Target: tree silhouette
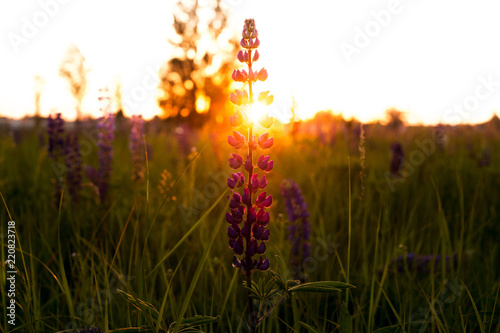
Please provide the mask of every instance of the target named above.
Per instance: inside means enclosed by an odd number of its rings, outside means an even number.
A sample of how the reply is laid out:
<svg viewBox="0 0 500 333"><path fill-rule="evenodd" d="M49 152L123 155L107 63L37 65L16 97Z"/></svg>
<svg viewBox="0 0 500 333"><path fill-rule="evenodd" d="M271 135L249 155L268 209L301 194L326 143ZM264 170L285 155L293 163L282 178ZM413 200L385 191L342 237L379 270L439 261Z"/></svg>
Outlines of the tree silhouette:
<svg viewBox="0 0 500 333"><path fill-rule="evenodd" d="M406 119L405 118L405 113L402 111L398 110L395 108L391 108L386 110L386 116L388 120L387 127L393 130L398 130L403 127Z"/></svg>
<svg viewBox="0 0 500 333"><path fill-rule="evenodd" d="M174 46L172 58L160 69L160 87L164 94L158 100L158 104L166 117L188 117L192 124L199 124L209 118L215 118L215 112L219 115L225 110L229 91L231 69L234 65L234 55L238 42L226 26L227 16L220 6L220 0L216 0L203 5L195 1L179 1L173 12L173 25L176 35L168 41ZM219 121L223 120L219 116Z"/></svg>
<svg viewBox="0 0 500 333"><path fill-rule="evenodd" d="M67 49L59 68L59 75L67 80L69 84L71 92L77 103L76 108L77 121L81 120L81 106L83 97L85 94L87 83L86 75L88 71L85 65L85 58L77 46L72 44Z"/></svg>

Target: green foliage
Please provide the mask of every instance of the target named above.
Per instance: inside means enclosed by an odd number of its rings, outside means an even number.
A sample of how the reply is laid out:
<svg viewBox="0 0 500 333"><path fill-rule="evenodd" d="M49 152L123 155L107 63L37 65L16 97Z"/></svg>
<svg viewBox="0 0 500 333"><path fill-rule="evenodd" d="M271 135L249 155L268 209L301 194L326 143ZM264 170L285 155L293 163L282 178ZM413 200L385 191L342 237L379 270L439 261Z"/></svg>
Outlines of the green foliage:
<svg viewBox="0 0 500 333"><path fill-rule="evenodd" d="M500 231L500 134L485 127L458 127L447 130L448 141L444 151L437 148L390 190L384 175L390 163L390 143L395 140L402 142L406 159L420 147L416 142L433 137L433 128L411 127L397 133L387 132L383 126L365 124L365 156L364 195L361 201L360 161L355 126L337 128L334 142L318 142L318 138L304 133L311 124L303 123L294 141L276 128L272 160L280 161L269 177L268 191L276 200L271 211L271 237L265 257L273 259L269 273L254 273L251 289L254 300L259 304L261 318L273 309L260 323L257 332L341 332L349 329L353 332L406 332L431 331L499 332L500 248L498 242ZM158 332L177 331L234 332L245 322L246 290L240 286L241 273L232 267L223 217L227 210L225 177L231 174L225 165L230 153L226 149L227 131L223 128L205 128L196 133L199 139L193 143L200 153L196 159L178 154L175 127L162 124L156 132L151 122L146 127L146 143L152 147L152 157L148 162L148 177L140 184L133 183L127 132L117 130L114 146L115 156L109 206L100 205L89 182L85 178L80 203L73 204L65 192L59 209L52 206L52 188L53 168L34 130L21 130L21 140L16 140L5 131L0 132L0 190L5 202L0 211L0 234L5 235L8 220L16 221L18 330L24 332L62 332L95 325L105 332ZM291 278L285 209L279 194L279 185L283 178L292 178L300 185L310 213L311 229L311 259L303 263L308 276L303 284ZM458 264L450 267L434 266L425 274L409 266L398 270L393 260L408 253L435 255L458 254ZM6 274L3 265L0 269L0 331L6 332ZM351 246L348 284L333 281L347 281L347 267L349 231L349 179L348 155L351 161ZM158 189L165 169L171 173L174 186L165 194ZM88 141L91 152L84 156L84 164L96 165L97 147ZM486 147L491 151L491 165L479 167L478 160ZM1 238L1 264L6 262L7 238ZM349 291L349 304L340 290ZM81 134L80 141L89 140Z"/></svg>

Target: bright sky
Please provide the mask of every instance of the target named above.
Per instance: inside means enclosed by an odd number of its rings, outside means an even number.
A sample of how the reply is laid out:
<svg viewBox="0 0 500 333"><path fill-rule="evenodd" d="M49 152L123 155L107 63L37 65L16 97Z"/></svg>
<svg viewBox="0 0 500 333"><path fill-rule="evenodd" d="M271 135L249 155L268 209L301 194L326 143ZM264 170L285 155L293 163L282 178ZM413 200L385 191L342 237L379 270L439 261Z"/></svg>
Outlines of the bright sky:
<svg viewBox="0 0 500 333"><path fill-rule="evenodd" d="M385 110L392 107L408 112L409 122L430 124L485 121L500 110L500 3L496 0L465 1L461 0L379 0L361 1L223 0L235 30L240 32L245 18L254 17L261 39L260 58L255 67L265 66L270 76L261 88L270 90L275 97L272 113L278 116L287 116L293 94L298 104L298 114L304 118L311 117L316 111L328 109L366 121L383 118ZM169 58L170 48L166 38L171 34L171 9L176 1L150 0L141 2L120 0L45 0L31 1L2 0L0 4L0 116L20 117L34 113L34 75L40 75L46 80L42 97L42 116L59 109L68 118L74 118L74 101L65 81L58 76L58 67L69 44L74 43L80 48L90 67L88 92L83 105L83 113L97 115L96 102L98 89L121 80L124 97L130 96L134 88L143 87L146 94L124 106L126 115L141 113L148 119L157 114L154 73Z"/></svg>

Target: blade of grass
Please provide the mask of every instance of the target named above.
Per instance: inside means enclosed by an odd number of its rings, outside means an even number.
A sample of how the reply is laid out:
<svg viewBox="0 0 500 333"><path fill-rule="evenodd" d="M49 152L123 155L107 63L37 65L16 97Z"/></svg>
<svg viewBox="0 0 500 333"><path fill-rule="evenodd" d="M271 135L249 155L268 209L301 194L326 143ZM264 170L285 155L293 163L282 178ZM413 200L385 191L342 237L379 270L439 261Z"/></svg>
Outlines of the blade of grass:
<svg viewBox="0 0 500 333"><path fill-rule="evenodd" d="M224 216L221 216L212 234L210 242L205 250L205 252L198 266L194 276L191 282L186 296L185 297L179 313L177 317L176 324L174 329L174 333L177 333L182 322L185 313L189 305L190 301L198 280L201 275L205 262L210 254L210 250L215 240L221 226L224 220Z"/></svg>
<svg viewBox="0 0 500 333"><path fill-rule="evenodd" d="M226 194L228 190L225 190L219 197L212 205L200 218L184 235L176 244L158 263L149 274L145 277L146 279L167 259L172 255L189 236L200 226L205 219L212 211L222 199Z"/></svg>
<svg viewBox="0 0 500 333"><path fill-rule="evenodd" d="M478 321L479 326L481 333L485 333L484 326L480 314L478 310L475 302L473 298L465 284L461 280L462 284L467 292L471 301L472 305L474 309L475 314Z"/></svg>

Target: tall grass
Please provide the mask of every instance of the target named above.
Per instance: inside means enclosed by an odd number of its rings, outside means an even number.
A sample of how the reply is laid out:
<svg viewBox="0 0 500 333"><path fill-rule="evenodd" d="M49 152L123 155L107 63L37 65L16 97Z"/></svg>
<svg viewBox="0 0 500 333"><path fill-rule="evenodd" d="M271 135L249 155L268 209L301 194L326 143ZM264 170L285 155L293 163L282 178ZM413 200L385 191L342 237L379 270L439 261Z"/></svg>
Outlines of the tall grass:
<svg viewBox="0 0 500 333"><path fill-rule="evenodd" d="M245 294L241 278L230 265L232 256L221 220L227 209L225 184L217 178L219 174L231 174L224 162L214 158L216 148L229 157L224 134L210 138L211 126L199 130L196 158L179 157L173 128L166 123L160 133L145 133L153 154L145 168L148 176L138 185L131 180L133 170L126 131L117 129L113 146L115 155L107 205L100 204L89 181L85 179L79 203L72 202L64 191L59 209L52 207L52 179L54 175L45 147L40 146L34 130L25 130L18 144L8 135L0 134L0 190L6 202L0 212L0 231L5 236L8 220L16 221L18 274L16 282L18 324L12 328L6 321L5 269L0 270L2 301L0 327L2 332L53 332L91 326L110 332L122 328L148 327L150 331L181 329L183 318L199 315L218 317L216 322L201 324L200 329L209 332L237 332L244 322ZM500 251L499 246L500 139L498 132L486 133L475 128L457 128L450 132L446 151L437 150L391 191L384 176L391 159L389 147L395 136L383 128L365 124L365 159L364 194L361 201L360 161L354 135L349 130L338 132L333 143L318 144L314 137L303 135L293 141L278 128L272 134L280 144L273 148L273 159L279 161L269 179L269 192L278 194L282 178L292 178L299 184L309 208L311 228L311 259L306 267L309 281L328 280L348 281L356 286L347 297L339 294L298 294L287 300L257 328L257 332L299 331L341 332L342 304L347 301L353 332L373 331L390 326L392 331L421 332L499 332ZM390 263L398 256L409 252L428 255L459 255L458 266L435 266L425 275L407 266L401 273ZM290 251L286 232L287 222L283 201L278 195L271 211L273 242L269 244L267 257L273 258L276 253L285 258ZM414 139L432 138L432 128L411 127L397 138L408 154L418 148ZM157 190L164 168L171 172L176 183L169 194L178 200L169 200ZM491 147L491 166L480 167L469 146L480 147L485 142ZM83 157L85 164L97 164L97 146L92 153ZM5 261L6 238L2 238L2 269ZM256 282L267 273L255 273Z"/></svg>

